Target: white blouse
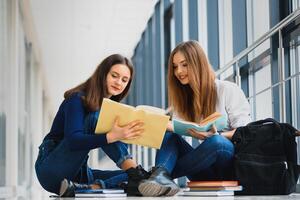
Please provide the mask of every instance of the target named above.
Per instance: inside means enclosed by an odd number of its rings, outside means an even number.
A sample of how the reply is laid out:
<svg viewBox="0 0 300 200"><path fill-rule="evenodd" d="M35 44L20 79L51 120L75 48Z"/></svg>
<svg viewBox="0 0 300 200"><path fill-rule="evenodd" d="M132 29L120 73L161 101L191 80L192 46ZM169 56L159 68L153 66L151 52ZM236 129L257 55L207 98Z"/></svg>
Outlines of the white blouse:
<svg viewBox="0 0 300 200"><path fill-rule="evenodd" d="M216 79L215 82L217 90L217 94L216 111L227 117L228 121L227 122L227 129L222 131L231 130L237 128L241 126L244 126L253 120L251 119L250 114L250 106L246 98L244 93L235 83ZM173 113L173 118L175 118L180 119L180 118L177 113Z"/></svg>
<svg viewBox="0 0 300 200"><path fill-rule="evenodd" d="M217 91L217 95L216 112L218 112L222 114L227 116L229 129L233 129L241 126L245 126L247 124L252 121L250 115L250 106L246 98L244 93L235 83L227 81L222 81L217 79L215 80Z"/></svg>

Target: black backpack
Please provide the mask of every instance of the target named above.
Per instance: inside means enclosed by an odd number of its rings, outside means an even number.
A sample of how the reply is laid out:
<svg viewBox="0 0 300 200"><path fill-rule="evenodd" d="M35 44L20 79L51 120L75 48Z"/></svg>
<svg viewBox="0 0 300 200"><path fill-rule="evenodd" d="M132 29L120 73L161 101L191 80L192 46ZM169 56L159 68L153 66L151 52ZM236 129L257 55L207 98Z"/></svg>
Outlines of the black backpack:
<svg viewBox="0 0 300 200"><path fill-rule="evenodd" d="M289 194L295 191L296 186L299 174L299 167L297 164L297 145L295 138L297 130L287 123L280 123L273 119L267 119L250 123L246 126L237 128L232 138L233 143L235 147L234 167L236 178L243 187L242 191L235 193L242 195L264 195Z"/></svg>

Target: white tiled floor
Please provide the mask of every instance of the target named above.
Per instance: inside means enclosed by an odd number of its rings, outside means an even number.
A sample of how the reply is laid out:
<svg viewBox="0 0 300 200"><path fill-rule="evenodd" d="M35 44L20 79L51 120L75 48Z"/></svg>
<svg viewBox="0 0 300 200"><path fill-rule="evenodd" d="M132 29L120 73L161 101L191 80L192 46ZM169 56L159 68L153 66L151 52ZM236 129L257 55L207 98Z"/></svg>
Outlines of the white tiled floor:
<svg viewBox="0 0 300 200"><path fill-rule="evenodd" d="M167 197L137 197L117 198L104 198L102 199L111 200L119 199L128 200L139 200L137 199L152 200L162 199L167 200L185 200L196 199L223 200L296 200L296 199L300 200L300 194L294 194L283 196L240 196L220 197L185 197L181 196ZM37 200L48 199L46 200L71 199L80 199L82 200L83 198L50 198L47 196L41 198L38 196L33 195L33 196L22 197L22 196L14 198L7 198L7 200L22 200L24 199ZM85 199L89 199L94 200L100 198L84 198Z"/></svg>
<svg viewBox="0 0 300 200"><path fill-rule="evenodd" d="M217 197L189 197L185 196L163 197L137 197L115 198L103 198L102 199L109 200L121 199L126 200L136 200L140 199L145 200L155 200L159 199L170 200L186 200L195 199L206 200L204 199L213 200L297 200L295 199L300 200L300 193L294 193L289 195L267 196L231 196L223 197L225 196ZM17 197L13 198L3 198L6 196L3 196L0 191L0 200L28 200L26 199L35 200L43 200L76 199L81 199L79 200L88 199L94 200L102 198L50 198L49 195L52 195L51 194L45 191L39 185L35 186L37 187L26 192L23 191L21 195ZM107 159L106 161L106 158L100 166L106 169L112 169L116 168L113 162L111 162Z"/></svg>
<svg viewBox="0 0 300 200"><path fill-rule="evenodd" d="M300 200L300 193L293 193L289 195L266 196L231 196L223 197L225 196L215 197L188 197L184 196L164 197L137 197L115 198L103 198L101 199L110 200L120 199L127 200L136 200L140 199L145 200L155 200L159 199L170 200L186 200L195 199L206 200L204 199L213 200L297 200L295 199ZM1 193L0 195L0 199L7 200L28 200L26 199L35 200L57 200L62 199L60 200L69 199L79 199L84 200L82 199L87 199L93 200L100 199L102 198L50 198L49 196L50 194L42 190L41 191L29 192L27 194L13 198L1 198Z"/></svg>

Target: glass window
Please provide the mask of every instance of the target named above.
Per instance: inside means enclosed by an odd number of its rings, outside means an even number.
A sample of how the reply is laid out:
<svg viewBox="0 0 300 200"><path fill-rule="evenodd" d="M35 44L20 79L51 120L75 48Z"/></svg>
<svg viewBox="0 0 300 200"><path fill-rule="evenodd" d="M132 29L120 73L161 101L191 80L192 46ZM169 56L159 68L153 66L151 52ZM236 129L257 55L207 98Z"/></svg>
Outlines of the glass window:
<svg viewBox="0 0 300 200"><path fill-rule="evenodd" d="M250 101L252 109L252 116L254 120L258 120L266 118L274 116L273 115L273 108L272 95L272 91L270 87L272 83L271 80L271 72L270 57L268 53L266 56L262 56L258 57L250 63L249 74L249 83Z"/></svg>
<svg viewBox="0 0 300 200"><path fill-rule="evenodd" d="M18 179L18 183L21 184L25 181L25 156L26 156L25 152L25 148L26 120L26 114L27 114L25 110L25 98L26 90L25 92L26 76L26 60L25 53L26 55L24 40L24 33L21 23L19 26L19 35L18 42L19 48L18 46L19 54L19 67L19 75L18 80L19 78L18 87L18 123L19 121L18 128Z"/></svg>
<svg viewBox="0 0 300 200"><path fill-rule="evenodd" d="M300 6L300 0L292 0L292 8L294 12L298 7L299 9Z"/></svg>
<svg viewBox="0 0 300 200"><path fill-rule="evenodd" d="M168 62L169 56L171 52L172 44L172 37L171 33L172 27L172 17L173 19L172 12L172 6L171 6L167 8L166 9L164 16L164 41L163 39L164 45L163 44L164 48L164 68L165 66L164 73L165 73L164 76L167 77L168 69ZM166 86L165 88L165 105L163 105L166 109L168 105L168 91ZM167 78L165 78L165 80L164 85L167 86Z"/></svg>
<svg viewBox="0 0 300 200"><path fill-rule="evenodd" d="M30 151L31 149L32 134L30 134L30 112L31 92L30 87L31 75L32 55L32 51L31 44L27 40L23 28L23 24L20 23L18 33L19 31L18 46L19 58L18 67L19 67L18 72L19 72L18 77L18 123L19 121L18 128L18 183L21 185L27 184L31 179L31 174L33 166L31 161L32 155Z"/></svg>
<svg viewBox="0 0 300 200"><path fill-rule="evenodd" d="M0 1L0 73L0 100L1 98L0 105L0 178L0 187L5 185L5 169L6 161L5 163L6 156L5 158L6 148L6 136L5 138L6 132L6 123L5 104L5 96L6 98L5 91L5 84L6 86L5 79L6 69L5 69L7 58L9 56L6 55L7 51L5 51L7 48L7 1Z"/></svg>
<svg viewBox="0 0 300 200"><path fill-rule="evenodd" d="M232 7L231 0L222 0L224 1L219 1L218 7L219 17L218 19L219 23L219 48L220 64L219 62L220 67L222 67L230 61L233 57L233 53L232 28Z"/></svg>
<svg viewBox="0 0 300 200"><path fill-rule="evenodd" d="M291 109L292 125L298 129L300 129L300 103L299 105L300 97L300 47L300 36L298 36L290 42L290 71L290 75L295 77L293 77L290 81L291 89ZM300 139L298 136L297 140L298 146L298 152L300 152ZM300 162L300 156L298 153L298 165Z"/></svg>
<svg viewBox="0 0 300 200"><path fill-rule="evenodd" d="M248 46L249 46L258 39L270 29L269 20L269 0L247 0L247 26ZM270 48L270 40L268 39L257 48L253 52L249 54L248 59L249 57L249 61L253 59L262 53L266 50Z"/></svg>
<svg viewBox="0 0 300 200"><path fill-rule="evenodd" d="M198 1L198 12L197 10L198 18L198 40L202 47L206 53L207 55L208 49L207 44L208 40L207 31L208 28L206 27L208 26L207 21L207 2L205 1Z"/></svg>
<svg viewBox="0 0 300 200"><path fill-rule="evenodd" d="M291 88L291 103L292 119L293 125L299 129L300 127L300 106L298 102L300 101L300 62L300 35L290 42L290 76L296 76L290 80Z"/></svg>
<svg viewBox="0 0 300 200"><path fill-rule="evenodd" d="M272 94L271 89L269 89L261 93L256 96L256 105L255 103L256 114L255 119L257 120L267 118L273 116L272 107ZM262 68L255 73L255 89L257 93L258 93L271 86L271 69L270 64L268 64Z"/></svg>

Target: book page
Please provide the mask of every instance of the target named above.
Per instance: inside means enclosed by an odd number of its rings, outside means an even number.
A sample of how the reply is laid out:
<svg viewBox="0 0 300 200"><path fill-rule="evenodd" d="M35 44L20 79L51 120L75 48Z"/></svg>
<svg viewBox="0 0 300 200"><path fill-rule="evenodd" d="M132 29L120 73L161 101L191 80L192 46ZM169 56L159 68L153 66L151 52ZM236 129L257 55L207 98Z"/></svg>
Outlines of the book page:
<svg viewBox="0 0 300 200"><path fill-rule="evenodd" d="M221 113L215 112L214 113L205 118L206 119L201 120L200 125L201 126L203 126L210 122L217 120L217 119L223 115L219 114Z"/></svg>
<svg viewBox="0 0 300 200"><path fill-rule="evenodd" d="M218 113L213 113L213 114L209 116L205 119L199 124L194 123L180 120L176 119L173 119L173 122L174 132L178 134L187 136L191 136L188 132L189 129L194 129L200 132L206 132L210 130L213 124L216 127L217 131L221 131L226 128L227 128L227 117Z"/></svg>
<svg viewBox="0 0 300 200"><path fill-rule="evenodd" d="M142 110L158 114L165 115L166 113L166 111L164 109L152 106L146 105L140 105L135 108L141 110Z"/></svg>
<svg viewBox="0 0 300 200"><path fill-rule="evenodd" d="M128 105L116 102L109 99L104 98L100 111L95 131L96 134L106 133L110 131L112 127L117 116L121 117L118 125L123 126L134 120L141 120L144 124L144 131L141 137L137 139L129 140L123 140L123 142L130 144L134 144L146 146L155 148L159 149L161 145L167 126L169 120L169 116L153 113L155 112L150 112L146 110L139 109Z"/></svg>

